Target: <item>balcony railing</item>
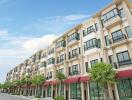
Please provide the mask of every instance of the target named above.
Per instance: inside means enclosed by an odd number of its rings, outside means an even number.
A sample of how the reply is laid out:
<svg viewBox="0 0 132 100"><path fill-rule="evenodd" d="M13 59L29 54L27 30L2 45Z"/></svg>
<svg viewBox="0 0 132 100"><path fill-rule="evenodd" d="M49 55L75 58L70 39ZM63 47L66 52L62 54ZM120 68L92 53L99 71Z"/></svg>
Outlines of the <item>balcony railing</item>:
<svg viewBox="0 0 132 100"><path fill-rule="evenodd" d="M80 71L71 71L73 72L69 72L69 76L77 75L80 74Z"/></svg>
<svg viewBox="0 0 132 100"><path fill-rule="evenodd" d="M65 60L63 59L57 59L56 63L58 64L59 63L63 62Z"/></svg>
<svg viewBox="0 0 132 100"><path fill-rule="evenodd" d="M47 80L52 79L52 75L48 76L46 78Z"/></svg>
<svg viewBox="0 0 132 100"><path fill-rule="evenodd" d="M76 54L69 55L69 59L71 59L77 57L78 57L79 54L76 53Z"/></svg>
<svg viewBox="0 0 132 100"><path fill-rule="evenodd" d="M118 36L111 39L110 40L110 44L118 42L123 40L127 38L125 34L122 34Z"/></svg>
<svg viewBox="0 0 132 100"><path fill-rule="evenodd" d="M115 69L120 68L122 68L126 66L127 65L131 65L132 63L132 59L128 59L130 60L120 61L122 62L116 62L112 63L112 65Z"/></svg>
<svg viewBox="0 0 132 100"><path fill-rule="evenodd" d="M97 45L89 46L90 47L84 46L84 50L86 51L94 48L98 48L98 43Z"/></svg>

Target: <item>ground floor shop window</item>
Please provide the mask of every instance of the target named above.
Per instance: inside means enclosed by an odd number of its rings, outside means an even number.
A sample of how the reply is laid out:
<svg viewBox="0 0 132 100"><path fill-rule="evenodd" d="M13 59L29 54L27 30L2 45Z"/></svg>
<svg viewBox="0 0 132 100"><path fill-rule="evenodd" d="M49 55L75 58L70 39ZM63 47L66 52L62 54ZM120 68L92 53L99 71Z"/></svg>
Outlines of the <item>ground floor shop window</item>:
<svg viewBox="0 0 132 100"><path fill-rule="evenodd" d="M81 100L81 90L80 83L74 83L70 84L70 98L73 99L77 100Z"/></svg>
<svg viewBox="0 0 132 100"><path fill-rule="evenodd" d="M61 96L64 96L64 84L60 84L62 85L58 84L57 87L57 93L59 97L59 92ZM61 87L61 91L60 89Z"/></svg>
<svg viewBox="0 0 132 100"><path fill-rule="evenodd" d="M104 94L103 89L99 84L94 82L90 82L89 86L90 100L104 100Z"/></svg>
<svg viewBox="0 0 132 100"><path fill-rule="evenodd" d="M64 84L61 84L61 90L60 95L63 96L64 96Z"/></svg>
<svg viewBox="0 0 132 100"><path fill-rule="evenodd" d="M51 97L51 86L50 84L47 88L47 96L50 97Z"/></svg>
<svg viewBox="0 0 132 100"><path fill-rule="evenodd" d="M132 100L132 77L131 79L127 78L128 79L124 79L118 80L117 84L119 96L120 98L120 100Z"/></svg>

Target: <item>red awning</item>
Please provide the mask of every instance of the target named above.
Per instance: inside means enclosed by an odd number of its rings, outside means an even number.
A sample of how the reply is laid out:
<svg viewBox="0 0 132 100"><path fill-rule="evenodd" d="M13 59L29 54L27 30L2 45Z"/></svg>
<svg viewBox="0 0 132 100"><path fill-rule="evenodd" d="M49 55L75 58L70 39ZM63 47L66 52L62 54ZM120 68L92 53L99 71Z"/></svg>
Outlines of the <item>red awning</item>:
<svg viewBox="0 0 132 100"><path fill-rule="evenodd" d="M50 81L50 85L55 85L59 83L57 80L52 80L54 81Z"/></svg>
<svg viewBox="0 0 132 100"><path fill-rule="evenodd" d="M90 77L88 76L84 76L80 77L80 80L78 81L82 82L86 82L90 80Z"/></svg>
<svg viewBox="0 0 132 100"><path fill-rule="evenodd" d="M44 84L44 86L48 86L50 82L48 81L47 80Z"/></svg>
<svg viewBox="0 0 132 100"><path fill-rule="evenodd" d="M70 77L63 82L65 83L74 83L79 82L80 77Z"/></svg>
<svg viewBox="0 0 132 100"><path fill-rule="evenodd" d="M119 78L128 78L132 77L132 69L127 69L129 70L118 71L117 76Z"/></svg>

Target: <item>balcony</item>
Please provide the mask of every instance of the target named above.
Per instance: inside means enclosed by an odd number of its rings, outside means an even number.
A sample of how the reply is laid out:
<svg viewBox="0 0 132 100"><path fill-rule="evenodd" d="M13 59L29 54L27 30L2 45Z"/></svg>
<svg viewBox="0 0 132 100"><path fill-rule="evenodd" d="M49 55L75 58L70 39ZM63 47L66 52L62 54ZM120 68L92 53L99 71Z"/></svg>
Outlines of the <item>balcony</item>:
<svg viewBox="0 0 132 100"><path fill-rule="evenodd" d="M48 76L47 75L46 80L52 79L52 75Z"/></svg>
<svg viewBox="0 0 132 100"><path fill-rule="evenodd" d="M76 53L76 54L69 55L69 59L78 58L79 54Z"/></svg>
<svg viewBox="0 0 132 100"><path fill-rule="evenodd" d="M122 62L116 62L112 63L112 65L115 69L122 68L132 67L132 59L128 59L130 60L120 61Z"/></svg>
<svg viewBox="0 0 132 100"><path fill-rule="evenodd" d="M121 23L121 19L119 15L117 13L117 15L113 17L108 20L104 21L104 27L106 27L107 29L111 29L110 28L115 26L116 25L120 24Z"/></svg>
<svg viewBox="0 0 132 100"><path fill-rule="evenodd" d="M69 72L69 76L77 75L80 74L80 71L71 71L73 72Z"/></svg>
<svg viewBox="0 0 132 100"><path fill-rule="evenodd" d="M121 34L123 35L120 35L109 40L110 42L110 46L114 47L120 44L123 44L127 42L127 38L125 34Z"/></svg>
<svg viewBox="0 0 132 100"><path fill-rule="evenodd" d="M81 39L80 38L79 33L74 33L74 36L72 36L72 39L69 35L68 42L68 46L72 46L73 45L78 44L79 41L77 41Z"/></svg>
<svg viewBox="0 0 132 100"><path fill-rule="evenodd" d="M56 64L62 63L64 60L65 59L57 59Z"/></svg>
<svg viewBox="0 0 132 100"><path fill-rule="evenodd" d="M62 40L64 41L61 41L61 42L57 44L57 51L59 51L63 50L66 46L66 41Z"/></svg>

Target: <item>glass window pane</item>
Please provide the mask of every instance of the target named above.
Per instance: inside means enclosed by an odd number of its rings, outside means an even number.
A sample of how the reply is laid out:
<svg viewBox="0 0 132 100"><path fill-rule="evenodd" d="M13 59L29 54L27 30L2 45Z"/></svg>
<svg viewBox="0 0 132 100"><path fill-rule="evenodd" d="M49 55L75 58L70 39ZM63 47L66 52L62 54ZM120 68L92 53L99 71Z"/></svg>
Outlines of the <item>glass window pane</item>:
<svg viewBox="0 0 132 100"><path fill-rule="evenodd" d="M124 61L122 53L117 55L118 56L118 60L119 62Z"/></svg>
<svg viewBox="0 0 132 100"><path fill-rule="evenodd" d="M132 31L129 26L125 28L128 38L131 38L132 36Z"/></svg>
<svg viewBox="0 0 132 100"><path fill-rule="evenodd" d="M129 60L130 59L129 56L128 52L124 52L123 54L124 60Z"/></svg>

